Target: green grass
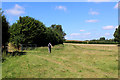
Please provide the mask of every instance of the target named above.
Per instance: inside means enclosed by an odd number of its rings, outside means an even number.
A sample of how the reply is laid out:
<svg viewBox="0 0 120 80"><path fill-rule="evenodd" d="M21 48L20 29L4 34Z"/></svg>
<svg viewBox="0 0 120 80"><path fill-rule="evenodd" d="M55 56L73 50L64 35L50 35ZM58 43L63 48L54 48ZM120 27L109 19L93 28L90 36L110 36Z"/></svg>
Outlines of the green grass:
<svg viewBox="0 0 120 80"><path fill-rule="evenodd" d="M117 78L118 76L118 50L117 46L112 47L108 46L86 46L70 45L66 44L64 45L58 45L53 47L52 49L52 53L50 55L48 52L48 48L46 47L40 47L33 50L25 51L27 52L26 55L12 57L8 57L2 64L2 77L5 78Z"/></svg>

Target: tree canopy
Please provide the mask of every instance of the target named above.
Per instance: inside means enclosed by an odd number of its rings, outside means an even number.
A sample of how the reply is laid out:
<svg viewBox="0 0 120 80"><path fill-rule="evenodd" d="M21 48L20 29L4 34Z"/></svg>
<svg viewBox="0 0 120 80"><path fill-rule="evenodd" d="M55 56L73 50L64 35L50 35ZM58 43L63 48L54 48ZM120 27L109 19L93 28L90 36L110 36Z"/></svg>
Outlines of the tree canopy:
<svg viewBox="0 0 120 80"><path fill-rule="evenodd" d="M7 21L5 16L3 14L2 19L2 45L5 46L8 41L9 37L9 32L8 31L9 27L9 23Z"/></svg>
<svg viewBox="0 0 120 80"><path fill-rule="evenodd" d="M53 45L63 43L64 36L65 34L62 30L62 26L60 25L56 25L55 28L47 27L41 22L39 20L35 20L34 18L27 16L23 17L19 17L19 21L18 19L17 22L12 25L9 30L10 32L10 42L11 42L17 46L19 49L19 45L22 44L37 44L39 46L46 46L50 41Z"/></svg>
<svg viewBox="0 0 120 80"><path fill-rule="evenodd" d="M105 37L100 37L99 41L100 40L101 41L105 40Z"/></svg>
<svg viewBox="0 0 120 80"><path fill-rule="evenodd" d="M53 24L52 26L51 24L51 29L59 34L59 35L63 42L65 40L64 36L67 34L63 31L62 26L63 25L59 25Z"/></svg>
<svg viewBox="0 0 120 80"><path fill-rule="evenodd" d="M115 41L120 43L120 24L117 29L116 27L116 31L114 33L114 39Z"/></svg>

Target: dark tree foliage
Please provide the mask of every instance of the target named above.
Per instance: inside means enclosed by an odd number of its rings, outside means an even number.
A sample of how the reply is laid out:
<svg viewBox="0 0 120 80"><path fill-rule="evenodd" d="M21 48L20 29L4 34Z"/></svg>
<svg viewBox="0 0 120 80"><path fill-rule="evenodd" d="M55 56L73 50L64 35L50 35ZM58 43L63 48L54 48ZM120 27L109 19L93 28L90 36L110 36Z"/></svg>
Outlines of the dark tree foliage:
<svg viewBox="0 0 120 80"><path fill-rule="evenodd" d="M59 43L59 39L58 36L59 38L58 34L59 33L57 33L50 28L47 28L46 35L47 33L46 39L47 37L47 41L52 43L52 45L55 45Z"/></svg>
<svg viewBox="0 0 120 80"><path fill-rule="evenodd" d="M105 37L100 37L100 41L101 41L105 40Z"/></svg>
<svg viewBox="0 0 120 80"><path fill-rule="evenodd" d="M6 43L7 44L9 37L9 32L8 31L9 27L9 23L7 21L5 16L3 14L2 19L2 44L5 48Z"/></svg>
<svg viewBox="0 0 120 80"><path fill-rule="evenodd" d="M52 27L51 28L54 32L58 33L59 37L59 41L60 39L59 43L63 44L64 39L65 40L64 36L67 34L63 31L62 26L63 25L59 25L54 24L50 26Z"/></svg>
<svg viewBox="0 0 120 80"><path fill-rule="evenodd" d="M11 42L18 47L19 50L19 45L22 44L37 44L39 46L47 46L49 42L51 42L53 46L54 45L58 44L63 43L63 35L62 26L58 27L55 27L55 29L49 27L45 27L45 25L41 22L37 20L34 19L34 18L28 16L24 17L19 17L19 20L11 26L9 30L10 32L10 42Z"/></svg>
<svg viewBox="0 0 120 80"><path fill-rule="evenodd" d="M44 41L43 43L45 37L44 37L46 29L44 24L41 22L37 20L36 20L33 18L27 16L25 17L19 17L19 21L18 19L17 23L15 23L11 26L10 31L10 41L14 44L19 48L19 45L22 44L33 44L44 45Z"/></svg>
<svg viewBox="0 0 120 80"><path fill-rule="evenodd" d="M117 29L116 27L116 31L114 33L114 39L115 41L120 43L120 24Z"/></svg>
<svg viewBox="0 0 120 80"><path fill-rule="evenodd" d="M2 38L2 9L0 7L0 31L1 29L0 34L0 48L2 45L2 40L1 42Z"/></svg>

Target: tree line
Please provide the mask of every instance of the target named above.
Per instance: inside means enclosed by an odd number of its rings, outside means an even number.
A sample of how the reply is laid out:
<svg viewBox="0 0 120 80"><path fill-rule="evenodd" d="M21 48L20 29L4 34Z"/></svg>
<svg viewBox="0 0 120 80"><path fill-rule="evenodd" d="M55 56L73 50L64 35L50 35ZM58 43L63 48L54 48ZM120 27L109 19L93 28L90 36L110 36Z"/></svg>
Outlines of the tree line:
<svg viewBox="0 0 120 80"><path fill-rule="evenodd" d="M87 40L83 41L71 40L67 40L63 42L68 43L74 43L87 44L120 44L120 24L117 29L116 27L116 29L113 35L114 37L114 39L105 39L105 37L100 37L99 39Z"/></svg>
<svg viewBox="0 0 120 80"><path fill-rule="evenodd" d="M63 43L65 40L65 38L64 38L66 34L63 30L61 25L52 24L50 27L46 27L41 21L37 20L34 18L27 16L23 17L19 17L19 21L18 19L17 22L13 23L10 27L8 20L7 22L6 18L4 14L3 16L0 8L0 17L2 17L2 45L3 47L9 42L13 44L19 49L19 45L22 44L37 44L39 46L48 46L46 45L50 42L53 44L51 45L63 44ZM110 40L106 40L104 39L106 38L102 37L98 40L90 40L91 43L96 41L102 41L106 42L105 41L109 43L110 42L115 42L120 43L120 24L116 29L113 35L114 37L115 38ZM84 43L86 43L85 41Z"/></svg>
<svg viewBox="0 0 120 80"><path fill-rule="evenodd" d="M87 40L83 41L71 40L67 40L63 42L66 43L73 43L86 44L118 44L118 42L115 42L114 39L105 39L105 37L102 37L99 39Z"/></svg>
<svg viewBox="0 0 120 80"><path fill-rule="evenodd" d="M113 35L114 37L114 39L105 39L105 37L99 37L101 38L97 40L93 39L95 40L90 40L89 44L90 43L96 43L100 44L98 43L103 44L101 43L106 44L120 44L120 24L117 29L116 27L116 29Z"/></svg>
<svg viewBox="0 0 120 80"><path fill-rule="evenodd" d="M40 21L28 16L22 17L20 15L19 20L16 21L18 22L13 23L10 27L9 24L7 21L5 16L3 14L2 19L2 45L4 46L9 42L13 44L19 49L20 44L37 44L37 46L47 46L50 41L52 45L63 44L64 39L65 40L64 36L67 34L63 31L62 26L63 25L58 25L54 24L49 27L47 27Z"/></svg>
<svg viewBox="0 0 120 80"><path fill-rule="evenodd" d="M100 37L99 39L95 39L91 40L88 41L89 44L118 44L118 42L115 42L114 39L105 39L105 37Z"/></svg>

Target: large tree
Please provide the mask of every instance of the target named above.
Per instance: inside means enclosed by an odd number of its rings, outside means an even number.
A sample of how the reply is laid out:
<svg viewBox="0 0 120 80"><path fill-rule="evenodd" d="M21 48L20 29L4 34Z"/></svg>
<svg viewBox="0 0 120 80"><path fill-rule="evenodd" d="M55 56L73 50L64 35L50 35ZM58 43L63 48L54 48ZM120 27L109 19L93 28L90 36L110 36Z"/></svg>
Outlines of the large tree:
<svg viewBox="0 0 120 80"><path fill-rule="evenodd" d="M5 50L6 50L5 47L7 45L9 38L9 34L8 30L9 28L9 24L6 19L5 15L3 15L3 12L1 8L0 9L0 25L1 23L0 27L1 31L0 34L2 34L1 37L2 35L1 39L2 37L1 41L2 39L2 47L3 45L2 50L2 51ZM0 42L0 44L1 44L1 43Z"/></svg>
<svg viewBox="0 0 120 80"><path fill-rule="evenodd" d="M46 29L44 24L43 23L39 21L34 19L34 18L27 16L25 17L19 17L19 21L18 19L17 23L15 23L11 26L10 31L10 41L14 44L19 48L19 45L22 44L36 44L40 46L40 45L44 45L44 38Z"/></svg>
<svg viewBox="0 0 120 80"><path fill-rule="evenodd" d="M64 38L66 34L64 31L63 32L62 25L58 25L54 24L52 26L51 24L51 29L56 32L57 32L59 36L59 41L60 39L59 43L64 43L62 42L66 39Z"/></svg>
<svg viewBox="0 0 120 80"><path fill-rule="evenodd" d="M64 36L67 35L63 32L62 27L61 25L55 25L55 28L49 27L45 27L45 25L41 22L37 20L34 19L34 18L27 16L25 17L19 17L19 21L18 19L17 22L12 25L9 30L10 32L10 42L11 42L15 45L16 45L19 50L19 45L22 44L37 44L39 46L45 46L50 42L54 45L58 44L62 44L64 39Z"/></svg>
<svg viewBox="0 0 120 80"><path fill-rule="evenodd" d="M115 41L120 43L120 24L117 29L116 27L116 31L114 33L114 39Z"/></svg>
<svg viewBox="0 0 120 80"><path fill-rule="evenodd" d="M0 48L2 45L2 40L1 42L2 38L2 9L0 7L0 31L1 29L0 34L1 37L0 38Z"/></svg>
<svg viewBox="0 0 120 80"><path fill-rule="evenodd" d="M7 21L5 16L3 14L2 19L2 44L5 48L6 43L7 44L9 37L9 32L8 31L9 27L9 23Z"/></svg>
<svg viewBox="0 0 120 80"><path fill-rule="evenodd" d="M47 37L47 41L52 43L52 45L60 44L61 42L60 43L61 40L59 35L56 31L52 30L49 26L49 28L47 28L46 35L47 33L46 39Z"/></svg>

